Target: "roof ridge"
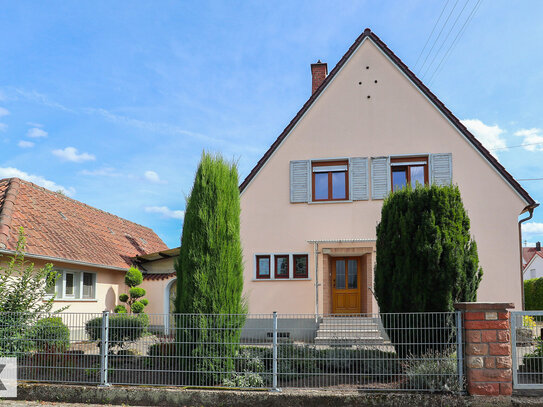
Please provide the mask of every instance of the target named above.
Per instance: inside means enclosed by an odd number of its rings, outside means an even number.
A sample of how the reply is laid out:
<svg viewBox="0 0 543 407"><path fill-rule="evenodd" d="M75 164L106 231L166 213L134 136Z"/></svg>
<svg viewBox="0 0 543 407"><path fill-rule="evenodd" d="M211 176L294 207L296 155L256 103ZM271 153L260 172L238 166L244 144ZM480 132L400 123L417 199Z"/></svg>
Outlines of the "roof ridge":
<svg viewBox="0 0 543 407"><path fill-rule="evenodd" d="M321 84L309 98L257 163L239 186L240 193L242 193L249 184L302 117L324 90L362 42L365 38L370 38L373 42L408 78L435 106L451 123L457 130L465 136L472 145L528 204L523 212L527 210L529 207L534 208L538 205L530 195L481 143L460 121L429 89L385 43L374 33L367 27L362 34L358 37Z"/></svg>
<svg viewBox="0 0 543 407"><path fill-rule="evenodd" d="M10 178L4 194L4 201L2 207L0 207L0 249L6 249L8 242L12 225L12 219L13 209L15 205L16 198L18 194L20 186L20 179L16 178Z"/></svg>
<svg viewBox="0 0 543 407"><path fill-rule="evenodd" d="M69 200L75 203L114 217L137 226L147 229L154 232L151 228L137 223L114 214L92 206L60 193L53 191L29 181L21 179L17 177L10 178L0 179L0 181L9 180L10 184L13 180L17 180L20 183L26 184L33 187L44 191L50 194L54 194L56 197L60 197L64 199ZM0 249L1 247L1 228L0 230ZM0 215L2 211L0 207ZM0 219L0 225L2 222L0 217ZM7 190L6 193L7 196Z"/></svg>

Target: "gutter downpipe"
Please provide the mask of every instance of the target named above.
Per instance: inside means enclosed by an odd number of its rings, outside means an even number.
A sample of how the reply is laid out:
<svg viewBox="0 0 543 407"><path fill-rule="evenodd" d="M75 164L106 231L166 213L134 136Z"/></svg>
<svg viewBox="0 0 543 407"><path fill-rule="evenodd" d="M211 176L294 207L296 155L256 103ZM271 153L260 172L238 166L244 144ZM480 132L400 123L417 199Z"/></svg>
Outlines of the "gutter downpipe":
<svg viewBox="0 0 543 407"><path fill-rule="evenodd" d="M526 208L529 210L529 216L523 219L518 222L519 236L520 263L520 279L521 285L522 307L523 312L525 309L524 282L523 273L523 261L522 238L522 223L532 219L533 215L534 209L540 205L536 204Z"/></svg>
<svg viewBox="0 0 543 407"><path fill-rule="evenodd" d="M318 292L319 288L318 271L318 262L319 246L318 242L314 242L314 246L315 268L315 323L318 324L319 316L319 309Z"/></svg>

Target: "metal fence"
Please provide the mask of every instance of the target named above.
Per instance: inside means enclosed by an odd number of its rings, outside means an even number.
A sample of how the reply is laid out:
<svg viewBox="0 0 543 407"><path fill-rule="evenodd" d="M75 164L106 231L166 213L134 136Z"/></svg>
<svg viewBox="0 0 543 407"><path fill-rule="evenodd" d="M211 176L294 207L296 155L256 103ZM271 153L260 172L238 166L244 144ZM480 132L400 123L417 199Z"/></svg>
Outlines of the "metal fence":
<svg viewBox="0 0 543 407"><path fill-rule="evenodd" d="M511 329L513 384L514 388L519 389L543 389L543 342L542 338L543 318L543 311L513 311L511 314Z"/></svg>
<svg viewBox="0 0 543 407"><path fill-rule="evenodd" d="M463 387L460 313L433 313L338 315L325 316L288 314L242 315L219 315L157 314L149 315L64 313L55 314L0 314L0 356L18 356L19 379L29 381L74 383L245 388L278 390L284 388L311 388L342 390L431 391L461 391Z"/></svg>

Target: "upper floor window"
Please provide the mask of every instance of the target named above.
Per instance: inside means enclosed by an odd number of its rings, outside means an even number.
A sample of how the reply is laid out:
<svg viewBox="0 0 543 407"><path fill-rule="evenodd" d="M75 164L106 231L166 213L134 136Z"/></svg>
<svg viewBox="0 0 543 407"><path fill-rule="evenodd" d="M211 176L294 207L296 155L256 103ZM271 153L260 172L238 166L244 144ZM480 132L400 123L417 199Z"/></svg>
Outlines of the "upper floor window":
<svg viewBox="0 0 543 407"><path fill-rule="evenodd" d="M426 185L429 183L428 170L428 157L407 157L405 158L397 158L391 159L391 178L392 191L397 191L409 185L413 188L415 188L417 184Z"/></svg>
<svg viewBox="0 0 543 407"><path fill-rule="evenodd" d="M345 159L341 161L334 161L312 162L312 183L313 189L312 191L313 201L322 201L345 200L349 199L348 184L349 186L348 163Z"/></svg>

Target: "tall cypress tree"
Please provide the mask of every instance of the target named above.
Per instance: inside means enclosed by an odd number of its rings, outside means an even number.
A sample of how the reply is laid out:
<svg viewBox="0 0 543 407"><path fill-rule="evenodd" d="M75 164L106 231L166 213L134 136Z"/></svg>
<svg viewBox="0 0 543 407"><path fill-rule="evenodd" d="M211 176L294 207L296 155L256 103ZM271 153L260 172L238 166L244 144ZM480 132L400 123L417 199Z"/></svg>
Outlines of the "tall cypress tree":
<svg viewBox="0 0 543 407"><path fill-rule="evenodd" d="M454 310L453 306L454 302L475 301L478 287L482 277L482 270L479 266L476 244L470 233L470 220L463 206L459 189L455 186L433 186L429 187L405 188L390 195L383 204L380 223L377 227L375 282L375 292L381 313L430 312L445 312ZM391 330L393 336L407 334L410 327L404 330ZM400 337L394 341L406 343L408 338Z"/></svg>
<svg viewBox="0 0 543 407"><path fill-rule="evenodd" d="M243 283L243 267L240 234L240 199L238 185L238 174L236 166L227 162L221 157L204 153L196 173L194 184L187 202L179 256L176 263L177 287L176 312L195 315L178 317L179 341L186 344L180 348L184 356L192 356L192 360L183 358L191 363L190 370L197 370L204 373L193 376L196 385L215 383L219 382L224 378L218 372L233 371L233 357L238 350L240 333L244 323L247 308L242 297ZM182 329L189 326L200 329ZM206 314L221 314L213 316Z"/></svg>

